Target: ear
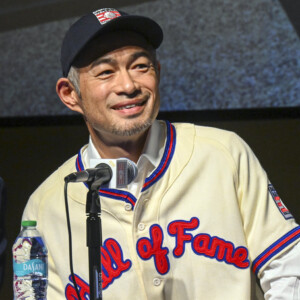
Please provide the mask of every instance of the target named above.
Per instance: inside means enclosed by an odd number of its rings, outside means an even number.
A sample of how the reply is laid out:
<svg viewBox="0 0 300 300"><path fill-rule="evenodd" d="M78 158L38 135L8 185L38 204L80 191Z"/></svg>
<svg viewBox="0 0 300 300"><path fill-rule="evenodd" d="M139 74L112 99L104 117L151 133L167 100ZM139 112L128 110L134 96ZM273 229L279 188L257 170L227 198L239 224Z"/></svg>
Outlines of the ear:
<svg viewBox="0 0 300 300"><path fill-rule="evenodd" d="M83 112L80 103L80 98L76 92L73 85L72 84L69 80L68 78L60 78L57 82L56 87L56 91L58 95L61 100L67 107L73 111L79 112L79 113L83 114Z"/></svg>

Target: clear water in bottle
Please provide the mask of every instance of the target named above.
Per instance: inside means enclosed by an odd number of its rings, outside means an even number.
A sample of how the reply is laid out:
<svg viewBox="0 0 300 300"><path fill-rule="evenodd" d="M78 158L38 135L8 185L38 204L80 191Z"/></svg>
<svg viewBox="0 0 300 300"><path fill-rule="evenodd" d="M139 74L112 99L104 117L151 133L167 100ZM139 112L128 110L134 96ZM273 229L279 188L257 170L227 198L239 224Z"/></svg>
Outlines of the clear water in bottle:
<svg viewBox="0 0 300 300"><path fill-rule="evenodd" d="M43 240L36 228L36 221L22 221L22 229L15 242L12 249L13 259L13 269L14 273L13 278L14 300L42 300L46 299L48 280L48 266L47 249Z"/></svg>

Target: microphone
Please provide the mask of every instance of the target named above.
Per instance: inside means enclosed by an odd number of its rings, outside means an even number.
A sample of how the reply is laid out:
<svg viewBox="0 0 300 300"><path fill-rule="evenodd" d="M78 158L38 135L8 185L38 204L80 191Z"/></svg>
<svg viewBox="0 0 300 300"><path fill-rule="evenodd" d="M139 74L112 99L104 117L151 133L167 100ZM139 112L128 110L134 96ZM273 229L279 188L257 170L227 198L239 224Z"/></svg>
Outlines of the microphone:
<svg viewBox="0 0 300 300"><path fill-rule="evenodd" d="M64 178L65 182L91 182L98 179L102 177L107 177L108 182L110 180L112 176L112 171L108 164L102 163L93 168L90 168L79 172L75 172L70 174Z"/></svg>
<svg viewBox="0 0 300 300"><path fill-rule="evenodd" d="M96 165L96 163L99 163L99 159L91 159L90 164L94 168L90 168L80 172L76 172L72 173L65 177L65 182L91 182L96 180L102 177L108 177L102 185L102 187L109 188L124 188L134 180L138 173L136 164L130 160L126 158L121 158L119 159L101 159L100 161L101 163Z"/></svg>

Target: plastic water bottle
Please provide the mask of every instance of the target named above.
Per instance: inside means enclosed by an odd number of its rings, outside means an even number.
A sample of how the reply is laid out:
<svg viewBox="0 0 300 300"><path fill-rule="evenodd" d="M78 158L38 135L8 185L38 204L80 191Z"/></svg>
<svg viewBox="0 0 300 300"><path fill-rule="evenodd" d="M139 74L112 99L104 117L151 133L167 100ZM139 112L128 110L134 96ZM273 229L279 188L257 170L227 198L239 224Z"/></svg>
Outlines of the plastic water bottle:
<svg viewBox="0 0 300 300"><path fill-rule="evenodd" d="M46 296L48 281L48 259L46 246L42 238L36 228L36 221L22 221L22 229L15 242L12 249L13 259L13 278L14 300L42 300L47 299Z"/></svg>

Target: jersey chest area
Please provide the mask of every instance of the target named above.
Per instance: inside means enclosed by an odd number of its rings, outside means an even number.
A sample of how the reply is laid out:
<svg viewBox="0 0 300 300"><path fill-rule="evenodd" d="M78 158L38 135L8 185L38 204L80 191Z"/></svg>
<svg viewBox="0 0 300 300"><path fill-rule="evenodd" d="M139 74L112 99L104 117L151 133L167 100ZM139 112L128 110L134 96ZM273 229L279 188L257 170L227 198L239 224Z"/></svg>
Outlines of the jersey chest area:
<svg viewBox="0 0 300 300"><path fill-rule="evenodd" d="M242 279L243 285L249 281L249 268L250 264L235 190L232 180L228 179L227 183L222 186L205 190L206 181L202 186L201 181L192 180L185 190L178 184L174 184L166 190L164 186L142 193L133 206L126 201L100 195L102 206L102 212L103 246L101 250L104 295L111 295L115 297L124 284L126 292L133 295L139 290L140 299L161 299L166 291L176 299L184 291L185 295L190 294L190 299L196 299L194 292L202 293L209 282L208 278L218 276L223 278L221 284L231 284ZM80 263L80 273L79 280L87 279L86 265ZM81 214L80 220L76 219L76 223L84 221L83 209L78 206L76 214ZM77 239L78 249L84 251L85 243L83 239ZM125 282L137 282L133 291ZM179 292L176 282L180 283L183 288ZM80 236L86 236L81 225ZM191 285L195 286L187 292ZM73 288L70 284L69 290Z"/></svg>

